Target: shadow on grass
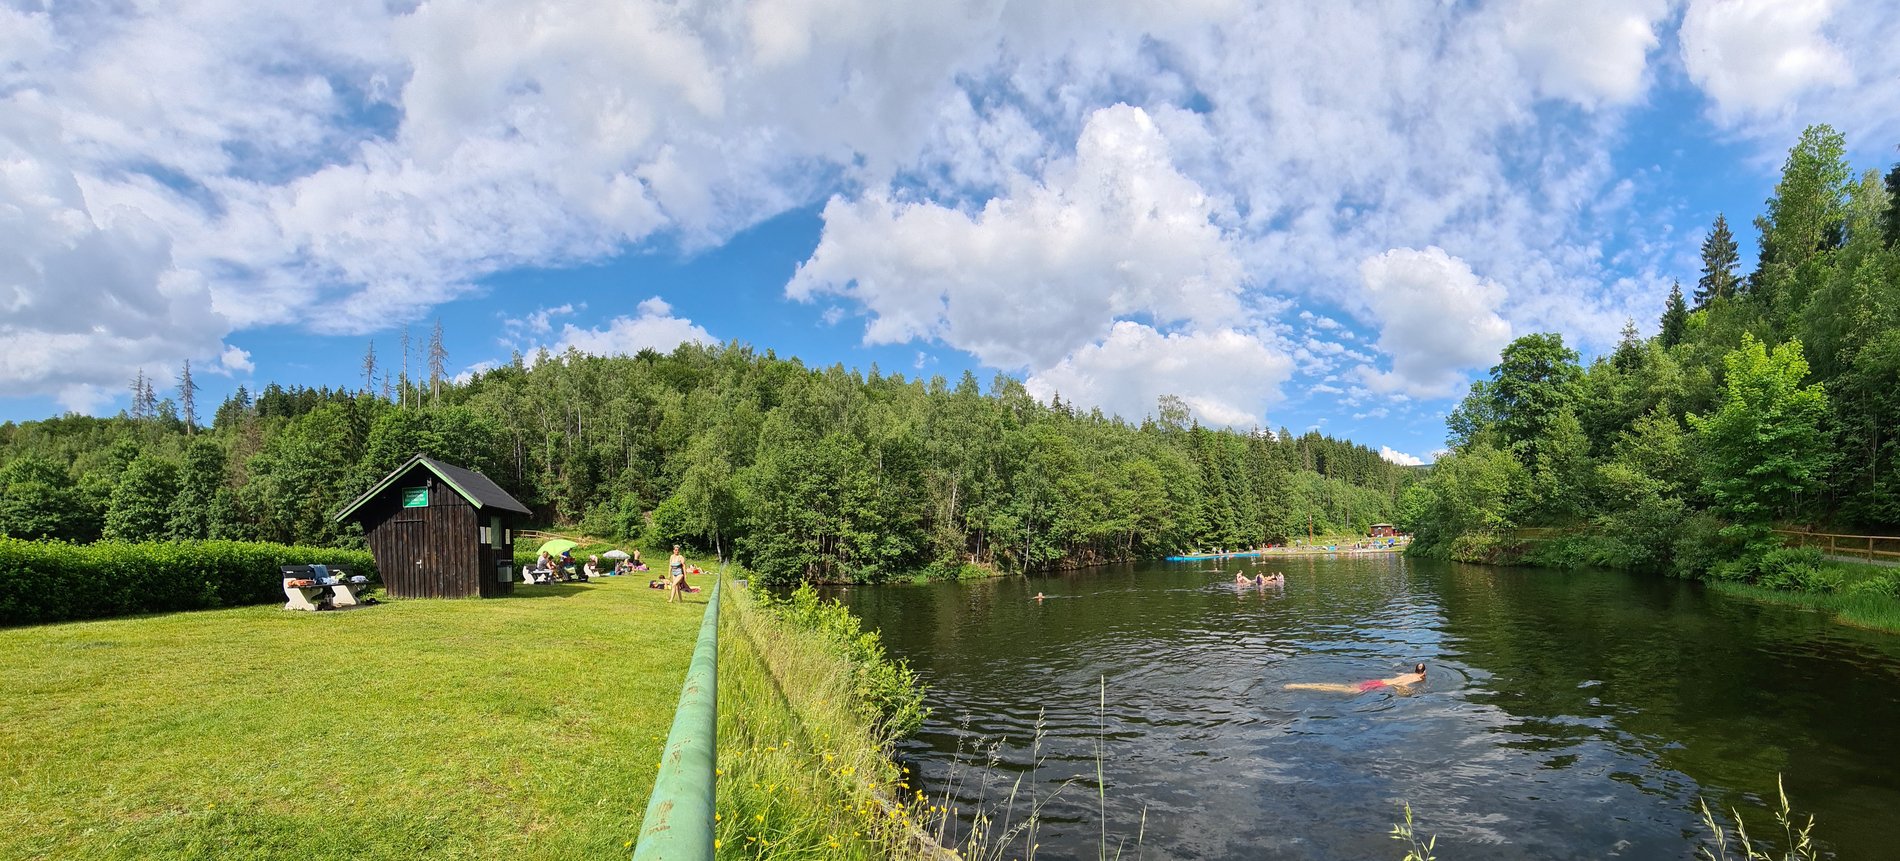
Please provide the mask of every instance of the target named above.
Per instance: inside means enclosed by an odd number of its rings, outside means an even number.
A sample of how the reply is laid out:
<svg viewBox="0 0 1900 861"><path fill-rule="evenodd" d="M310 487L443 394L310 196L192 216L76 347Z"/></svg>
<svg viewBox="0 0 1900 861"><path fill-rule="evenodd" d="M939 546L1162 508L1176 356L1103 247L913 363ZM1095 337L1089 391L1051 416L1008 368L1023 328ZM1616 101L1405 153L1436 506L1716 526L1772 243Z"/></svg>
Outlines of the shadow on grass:
<svg viewBox="0 0 1900 861"><path fill-rule="evenodd" d="M593 589L591 585L580 583L559 583L557 584L518 584L508 595L500 597L509 598L571 597Z"/></svg>

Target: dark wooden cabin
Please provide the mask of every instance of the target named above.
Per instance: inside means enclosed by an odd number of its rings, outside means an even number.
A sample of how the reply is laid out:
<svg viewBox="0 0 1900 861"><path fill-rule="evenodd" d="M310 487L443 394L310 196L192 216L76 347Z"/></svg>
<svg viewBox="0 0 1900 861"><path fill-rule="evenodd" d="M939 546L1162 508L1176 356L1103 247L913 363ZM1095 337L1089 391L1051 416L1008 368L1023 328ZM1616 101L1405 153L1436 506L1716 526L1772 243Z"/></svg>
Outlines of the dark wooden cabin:
<svg viewBox="0 0 1900 861"><path fill-rule="evenodd" d="M1370 526L1369 535L1372 537L1396 537L1398 533L1396 528L1393 524L1385 523L1375 523Z"/></svg>
<svg viewBox="0 0 1900 861"><path fill-rule="evenodd" d="M484 475L418 454L340 511L335 520L353 519L361 524L388 595L406 598L493 597L508 594L513 590L513 535L518 519L530 511Z"/></svg>

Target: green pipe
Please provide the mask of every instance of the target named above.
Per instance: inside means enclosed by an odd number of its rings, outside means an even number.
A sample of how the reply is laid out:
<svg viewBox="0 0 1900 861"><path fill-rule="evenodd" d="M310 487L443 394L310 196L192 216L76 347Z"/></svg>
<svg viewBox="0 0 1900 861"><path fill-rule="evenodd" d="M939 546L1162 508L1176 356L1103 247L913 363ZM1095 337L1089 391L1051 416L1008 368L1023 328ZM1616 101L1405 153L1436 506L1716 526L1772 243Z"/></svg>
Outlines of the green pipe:
<svg viewBox="0 0 1900 861"><path fill-rule="evenodd" d="M723 573L711 591L673 722L633 854L634 861L711 861L714 856L718 614Z"/></svg>

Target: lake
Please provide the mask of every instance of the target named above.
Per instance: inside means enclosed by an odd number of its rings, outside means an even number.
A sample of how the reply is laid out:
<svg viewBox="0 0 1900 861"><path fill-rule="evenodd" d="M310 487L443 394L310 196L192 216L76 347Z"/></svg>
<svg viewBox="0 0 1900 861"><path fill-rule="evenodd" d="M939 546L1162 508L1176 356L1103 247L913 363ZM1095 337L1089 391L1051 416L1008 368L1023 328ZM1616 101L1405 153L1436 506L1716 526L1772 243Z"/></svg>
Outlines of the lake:
<svg viewBox="0 0 1900 861"><path fill-rule="evenodd" d="M922 732L899 747L929 795L965 812L979 808L1019 826L1033 803L1042 805L1035 839L1041 858L1095 858L1104 838L1095 779L1098 760L1105 779L1107 843L1150 859L1398 859L1403 849L1387 835L1409 800L1422 833L1436 835L1441 859L1689 858L1702 832L1696 802L1740 807L1756 835L1777 832L1770 813L1781 774L1797 811L1817 816L1816 837L1842 859L1900 855L1885 817L1900 814L1900 637L1835 626L1816 614L1725 598L1692 583L1623 573L1506 569L1377 556L1119 566L1040 578L843 589L835 593L923 676L934 713ZM1346 682L1394 676L1418 660L1431 668L1417 691L1375 690L1357 694L1286 690L1288 682ZM1234 571L1285 571L1284 589L1235 588ZM1001 809L1019 779L1013 814ZM1006 857L1023 856L1021 834Z"/></svg>

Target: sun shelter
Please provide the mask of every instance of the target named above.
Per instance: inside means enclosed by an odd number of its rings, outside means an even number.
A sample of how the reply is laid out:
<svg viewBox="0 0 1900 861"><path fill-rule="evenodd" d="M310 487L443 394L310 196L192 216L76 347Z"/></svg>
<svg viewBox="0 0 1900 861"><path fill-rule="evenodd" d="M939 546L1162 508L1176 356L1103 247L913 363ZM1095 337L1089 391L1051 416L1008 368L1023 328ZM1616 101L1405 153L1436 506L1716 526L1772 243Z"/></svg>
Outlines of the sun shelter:
<svg viewBox="0 0 1900 861"><path fill-rule="evenodd" d="M513 532L518 519L530 511L483 474L417 454L337 513L335 520L353 519L361 524L388 594L394 597L493 597L508 594L513 590Z"/></svg>

